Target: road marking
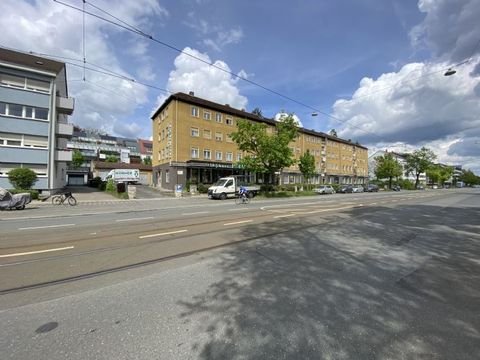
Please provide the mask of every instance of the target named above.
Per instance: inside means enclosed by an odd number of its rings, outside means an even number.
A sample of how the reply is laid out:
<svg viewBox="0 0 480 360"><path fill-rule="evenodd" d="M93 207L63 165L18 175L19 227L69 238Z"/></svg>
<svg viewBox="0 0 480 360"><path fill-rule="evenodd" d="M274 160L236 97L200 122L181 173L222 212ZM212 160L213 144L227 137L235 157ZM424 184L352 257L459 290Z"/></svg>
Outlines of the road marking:
<svg viewBox="0 0 480 360"><path fill-rule="evenodd" d="M233 225L239 224L252 222L254 220L245 220L236 222L228 223L223 224L224 226Z"/></svg>
<svg viewBox="0 0 480 360"><path fill-rule="evenodd" d="M154 219L154 217L145 217L141 218L137 218L123 219L116 220L116 222L121 222L136 221L152 219Z"/></svg>
<svg viewBox="0 0 480 360"><path fill-rule="evenodd" d="M376 201L375 203L371 203L370 205L377 205Z"/></svg>
<svg viewBox="0 0 480 360"><path fill-rule="evenodd" d="M186 213L180 214L183 216L195 215L200 214L205 214L210 212L208 211L203 211L199 212Z"/></svg>
<svg viewBox="0 0 480 360"><path fill-rule="evenodd" d="M289 214L285 215L282 215L274 216L274 218L278 218L289 217L297 215L295 214Z"/></svg>
<svg viewBox="0 0 480 360"><path fill-rule="evenodd" d="M168 232L162 233L154 234L139 236L140 239L155 237L168 235L181 233L189 231L187 230L179 230L177 231Z"/></svg>
<svg viewBox="0 0 480 360"><path fill-rule="evenodd" d="M17 230L29 230L38 229L51 228L62 227L75 226L75 224L62 224L58 225L50 225L46 226L30 227L20 228Z"/></svg>
<svg viewBox="0 0 480 360"><path fill-rule="evenodd" d="M228 211L242 211L246 209L244 208L235 208L231 209L228 209Z"/></svg>
<svg viewBox="0 0 480 360"><path fill-rule="evenodd" d="M20 253L16 253L10 254L0 255L0 258L12 257L29 255L36 254L45 253L50 252L67 250L75 248L73 247L75 246L71 246L67 247L57 248L43 250L35 251Z"/></svg>

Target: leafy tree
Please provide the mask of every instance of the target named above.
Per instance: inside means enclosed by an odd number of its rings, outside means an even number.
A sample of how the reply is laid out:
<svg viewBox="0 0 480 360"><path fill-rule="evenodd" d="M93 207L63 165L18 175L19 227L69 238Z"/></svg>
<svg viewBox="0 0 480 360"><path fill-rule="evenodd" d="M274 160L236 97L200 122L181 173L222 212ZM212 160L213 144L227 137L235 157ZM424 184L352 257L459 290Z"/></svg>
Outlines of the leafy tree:
<svg viewBox="0 0 480 360"><path fill-rule="evenodd" d="M10 182L14 187L16 189L30 189L37 180L37 176L35 172L28 168L17 168L9 171L8 176Z"/></svg>
<svg viewBox="0 0 480 360"><path fill-rule="evenodd" d="M423 147L419 150L415 150L412 154L408 154L406 158L406 164L405 169L408 174L412 174L416 177L415 184L416 189L419 183L419 178L420 174L425 172L432 166L433 162L436 158L436 155L428 148Z"/></svg>
<svg viewBox="0 0 480 360"><path fill-rule="evenodd" d="M299 168L302 174L307 181L315 174L315 158L308 150L300 157L299 162Z"/></svg>
<svg viewBox="0 0 480 360"><path fill-rule="evenodd" d="M429 169L426 170L426 174L430 180L434 183L438 183L439 185L443 186L444 183L452 177L453 173L453 168L449 166L436 165L432 165Z"/></svg>
<svg viewBox="0 0 480 360"><path fill-rule="evenodd" d="M459 176L459 180L464 182L466 184L471 185L480 184L480 177L476 176L472 171L467 169L468 170L462 170L462 174Z"/></svg>
<svg viewBox="0 0 480 360"><path fill-rule="evenodd" d="M337 132L335 129L331 129L329 132L329 135L336 137L338 137Z"/></svg>
<svg viewBox="0 0 480 360"><path fill-rule="evenodd" d="M118 162L118 157L114 155L109 155L107 156L105 161L110 163L114 163Z"/></svg>
<svg viewBox="0 0 480 360"><path fill-rule="evenodd" d="M239 120L237 123L237 131L230 134L231 137L237 145L239 150L247 154L239 161L238 165L248 171L252 171L265 174L272 174L292 165L295 163L293 152L289 146L290 142L294 140L298 131L293 116L290 115L283 118L276 125L276 130L271 134L267 133L267 125L246 120Z"/></svg>
<svg viewBox="0 0 480 360"><path fill-rule="evenodd" d="M257 107L252 110L252 114L254 114L262 118L263 118L262 110L258 107Z"/></svg>
<svg viewBox="0 0 480 360"><path fill-rule="evenodd" d="M394 157L391 153L387 153L383 156L379 156L375 158L376 163L375 174L378 179L382 179L387 178L389 179L389 188L392 189L392 180L394 177L398 177L402 175L402 167Z"/></svg>
<svg viewBox="0 0 480 360"><path fill-rule="evenodd" d="M85 161L85 159L83 155L78 149L74 149L72 155L72 159L71 164L74 169L76 169L82 166L82 165Z"/></svg>
<svg viewBox="0 0 480 360"><path fill-rule="evenodd" d="M143 159L143 163L146 165L152 165L152 160L150 156L148 156Z"/></svg>

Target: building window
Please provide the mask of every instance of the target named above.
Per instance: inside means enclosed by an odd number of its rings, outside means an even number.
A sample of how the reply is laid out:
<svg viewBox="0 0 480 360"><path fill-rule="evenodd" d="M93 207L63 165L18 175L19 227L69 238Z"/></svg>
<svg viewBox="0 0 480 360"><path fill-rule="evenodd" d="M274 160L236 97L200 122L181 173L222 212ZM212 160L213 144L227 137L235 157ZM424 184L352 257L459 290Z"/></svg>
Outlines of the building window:
<svg viewBox="0 0 480 360"><path fill-rule="evenodd" d="M203 154L205 160L210 160L211 158L211 151L208 149L204 149Z"/></svg>
<svg viewBox="0 0 480 360"><path fill-rule="evenodd" d="M220 113L216 113L216 122L218 123L222 123L223 119L222 121L222 114Z"/></svg>
<svg viewBox="0 0 480 360"><path fill-rule="evenodd" d="M49 92L50 90L50 83L45 81L41 81L27 78L26 81L26 89L36 91L45 92Z"/></svg>
<svg viewBox="0 0 480 360"><path fill-rule="evenodd" d="M222 152L217 150L216 153L216 160L222 160Z"/></svg>
<svg viewBox="0 0 480 360"><path fill-rule="evenodd" d="M0 114L5 115L6 115L6 103L0 102Z"/></svg>
<svg viewBox="0 0 480 360"><path fill-rule="evenodd" d="M199 109L197 107L193 106L191 108L191 116L198 117L199 117Z"/></svg>
<svg viewBox="0 0 480 360"><path fill-rule="evenodd" d="M197 128L193 128L192 126L191 131L191 136L194 137L199 137L199 129Z"/></svg>
<svg viewBox="0 0 480 360"><path fill-rule="evenodd" d="M34 118L38 119L47 120L48 120L48 109L42 108L35 108L35 113Z"/></svg>
<svg viewBox="0 0 480 360"><path fill-rule="evenodd" d="M0 85L4 86L8 86L18 88L35 91L43 92L48 93L50 90L50 83L46 81L42 81L23 77L1 73L0 74Z"/></svg>
<svg viewBox="0 0 480 360"><path fill-rule="evenodd" d="M166 183L170 183L170 175L169 170L166 170L165 173L165 181Z"/></svg>
<svg viewBox="0 0 480 360"><path fill-rule="evenodd" d="M203 137L207 139L211 139L211 130L205 129L203 131Z"/></svg>
<svg viewBox="0 0 480 360"><path fill-rule="evenodd" d="M226 161L231 161L229 162L233 161L233 153L231 152L227 152L226 155Z"/></svg>
<svg viewBox="0 0 480 360"><path fill-rule="evenodd" d="M241 161L243 156L242 157L242 153L237 153L237 161Z"/></svg>
<svg viewBox="0 0 480 360"><path fill-rule="evenodd" d="M191 158L194 159L199 158L199 149L197 148L191 148Z"/></svg>
<svg viewBox="0 0 480 360"><path fill-rule="evenodd" d="M215 136L215 140L218 141L222 141L223 139L223 134L219 132L216 132Z"/></svg>
<svg viewBox="0 0 480 360"><path fill-rule="evenodd" d="M226 124L232 126L233 124L233 118L229 117L226 117L225 122Z"/></svg>
<svg viewBox="0 0 480 360"><path fill-rule="evenodd" d="M233 141L230 135L228 133L226 136L226 142L232 143Z"/></svg>
<svg viewBox="0 0 480 360"><path fill-rule="evenodd" d="M208 111L204 110L203 113L203 119L207 120L211 120L211 115L210 111Z"/></svg>
<svg viewBox="0 0 480 360"><path fill-rule="evenodd" d="M15 104L9 104L8 109L8 115L12 116L21 117L23 116L23 108L21 105Z"/></svg>

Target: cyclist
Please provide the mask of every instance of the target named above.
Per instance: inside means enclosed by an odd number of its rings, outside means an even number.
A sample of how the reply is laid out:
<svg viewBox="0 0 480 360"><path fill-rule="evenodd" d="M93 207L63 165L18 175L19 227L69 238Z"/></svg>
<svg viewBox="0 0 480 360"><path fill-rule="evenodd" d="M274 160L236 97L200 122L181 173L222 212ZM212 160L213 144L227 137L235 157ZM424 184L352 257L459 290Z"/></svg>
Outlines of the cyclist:
<svg viewBox="0 0 480 360"><path fill-rule="evenodd" d="M241 200L244 201L244 200L247 196L247 190L242 184L239 189L239 197L243 199Z"/></svg>

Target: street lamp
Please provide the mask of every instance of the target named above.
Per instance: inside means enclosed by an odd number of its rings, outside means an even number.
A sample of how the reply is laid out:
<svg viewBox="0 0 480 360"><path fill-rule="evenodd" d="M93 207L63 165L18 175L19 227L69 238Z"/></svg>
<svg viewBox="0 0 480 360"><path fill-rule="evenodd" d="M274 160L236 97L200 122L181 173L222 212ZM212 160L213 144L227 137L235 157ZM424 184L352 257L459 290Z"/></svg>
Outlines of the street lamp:
<svg viewBox="0 0 480 360"><path fill-rule="evenodd" d="M457 71L451 68L449 68L444 74L444 76L450 76L455 74L456 72Z"/></svg>

